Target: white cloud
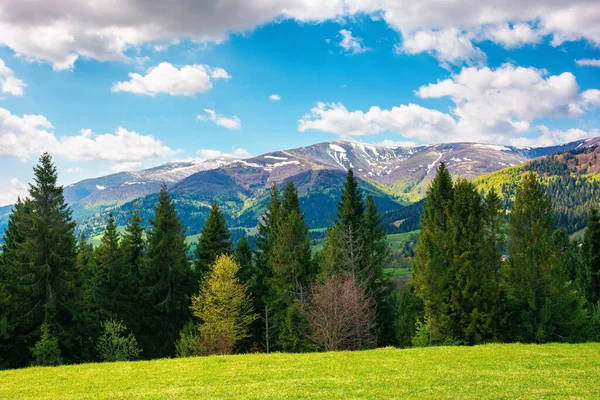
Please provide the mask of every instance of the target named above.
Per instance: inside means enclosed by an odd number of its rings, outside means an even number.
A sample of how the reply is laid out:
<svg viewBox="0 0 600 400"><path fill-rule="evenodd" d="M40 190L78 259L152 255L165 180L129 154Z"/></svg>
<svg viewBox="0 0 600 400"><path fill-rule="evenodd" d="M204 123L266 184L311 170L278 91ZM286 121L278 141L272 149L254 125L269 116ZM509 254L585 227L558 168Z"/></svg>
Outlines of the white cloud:
<svg viewBox="0 0 600 400"><path fill-rule="evenodd" d="M576 60L576 63L580 66L587 66L600 67L600 59L579 59L581 60Z"/></svg>
<svg viewBox="0 0 600 400"><path fill-rule="evenodd" d="M35 0L3 0L0 4L0 44L10 48L26 60L48 62L56 69L71 69L78 58L90 58L102 61L127 59L126 51L146 45L159 49L186 38L199 43L224 41L232 33L249 31L274 20L292 19L303 22L319 22L352 17L359 14L366 14L383 20L404 37L413 38L421 31L430 32L456 29L463 38L475 35L488 27L497 27L489 39L508 47L535 42L538 36L551 37L553 46L563 42L584 39L595 45L600 45L600 8L595 0L509 0L501 2L497 0L327 0L278 0L248 1L244 0L206 1L173 0L169 1L110 0L89 2L58 0L42 2ZM425 51L443 53L442 49ZM503 29L506 23L511 29Z"/></svg>
<svg viewBox="0 0 600 400"><path fill-rule="evenodd" d="M435 31L420 31L413 33L408 33L403 36L403 40L401 44L394 46L397 53L416 54L427 52L433 56L445 66L449 64L459 65L465 63L472 65L485 63L486 57L483 52L472 44L473 35L466 33L462 33L458 30L454 28Z"/></svg>
<svg viewBox="0 0 600 400"><path fill-rule="evenodd" d="M298 130L303 131L313 129L337 134L343 137L373 135L385 131L394 132L405 138L431 142L475 141L497 143L509 143L513 141L538 141L546 143L561 143L565 140L583 135L582 131L576 129L558 132L543 132L539 135L540 128L534 128L534 123L541 118L578 117L594 106L600 105L600 90L592 89L581 92L574 76L568 72L557 75L549 75L546 71L533 68L515 67L509 63L496 69L468 67L447 79L420 87L415 93L422 98L449 98L454 104L449 113L423 107L415 104L400 105L387 110L374 105L367 111L358 110L350 111L340 103L319 103L299 121Z"/></svg>
<svg viewBox="0 0 600 400"><path fill-rule="evenodd" d="M125 162L119 162L111 165L110 170L114 173L126 171L133 171L138 170L142 167L142 162L136 161L127 161Z"/></svg>
<svg viewBox="0 0 600 400"><path fill-rule="evenodd" d="M347 53L352 54L358 54L363 53L371 49L362 44L363 39L358 37L353 36L351 31L344 29L339 31L342 36L342 40L340 41L339 46L344 49Z"/></svg>
<svg viewBox="0 0 600 400"><path fill-rule="evenodd" d="M17 199L19 198L23 199L28 196L28 186L17 178L13 176L13 178L9 180L9 186L8 190L3 190L0 194L0 205L5 205L12 204L16 203Z"/></svg>
<svg viewBox="0 0 600 400"><path fill-rule="evenodd" d="M600 130L596 129L586 131L578 128L574 128L565 130L553 130L543 125L541 125L536 127L537 130L541 132L541 135L530 137L520 137L514 138L509 141L510 145L525 147L535 147L550 146L558 144L566 143L588 138L600 136Z"/></svg>
<svg viewBox="0 0 600 400"><path fill-rule="evenodd" d="M252 156L246 149L240 148L236 148L229 153L218 150L206 149L200 149L196 151L196 155L198 156L200 160L204 161L212 159L217 159L224 158L229 159L248 158Z"/></svg>
<svg viewBox="0 0 600 400"><path fill-rule="evenodd" d="M521 47L527 44L535 44L541 42L544 34L539 30L535 30L527 23L519 23L511 26L507 23L485 27L480 38L490 40L499 44L508 49Z"/></svg>
<svg viewBox="0 0 600 400"><path fill-rule="evenodd" d="M396 148L400 147L407 148L417 147L417 143L413 141L402 141L388 140L384 140L375 144L378 146L392 148Z"/></svg>
<svg viewBox="0 0 600 400"><path fill-rule="evenodd" d="M269 97L269 99L275 101L279 101L281 100L281 96L278 94L271 94Z"/></svg>
<svg viewBox="0 0 600 400"><path fill-rule="evenodd" d="M42 115L25 115L21 117L12 114L7 110L0 107L0 157L8 157L26 160L32 156L47 151L54 155L67 160L82 161L102 160L112 162L137 162L154 158L167 157L178 153L150 135L144 135L119 127L115 133L109 133L94 135L90 129L82 129L79 135L56 137L53 131L53 127L49 120Z"/></svg>
<svg viewBox="0 0 600 400"><path fill-rule="evenodd" d="M204 93L209 91L212 87L212 80L221 79L230 79L231 77L223 68L213 68L207 65L193 64L195 65L186 65L179 68L167 62L163 62L155 66L150 68L146 71L146 75L135 73L129 73L130 80L116 83L111 90L114 92L127 92L152 96L163 93L171 95L193 96L197 93Z"/></svg>
<svg viewBox="0 0 600 400"><path fill-rule="evenodd" d="M14 76L14 71L5 65L4 61L0 58L0 89L2 93L8 93L17 96L22 96L24 91L23 89L27 86L23 81L19 79Z"/></svg>
<svg viewBox="0 0 600 400"><path fill-rule="evenodd" d="M79 167L70 167L72 168L67 168L66 171L68 173L77 173L81 172L81 168Z"/></svg>
<svg viewBox="0 0 600 400"><path fill-rule="evenodd" d="M197 119L201 121L209 121L213 122L217 125L224 127L228 129L241 129L241 120L236 116L229 118L221 114L217 114L214 109L204 109L207 115L197 115Z"/></svg>

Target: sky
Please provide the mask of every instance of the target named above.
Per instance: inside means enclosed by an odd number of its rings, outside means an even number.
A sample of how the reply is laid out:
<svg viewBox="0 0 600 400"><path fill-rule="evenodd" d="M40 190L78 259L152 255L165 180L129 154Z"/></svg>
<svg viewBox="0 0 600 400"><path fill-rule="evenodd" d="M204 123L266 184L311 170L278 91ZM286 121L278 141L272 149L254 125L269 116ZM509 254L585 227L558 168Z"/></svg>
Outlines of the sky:
<svg viewBox="0 0 600 400"><path fill-rule="evenodd" d="M600 135L600 0L461 0L209 0L96 0L0 0L0 205L9 204L25 194L38 156L46 151L53 155L62 185L119 171L143 169L173 160L205 159L227 154L244 157L332 140L351 140L389 146L411 146L433 143L467 141L523 146L547 146Z"/></svg>

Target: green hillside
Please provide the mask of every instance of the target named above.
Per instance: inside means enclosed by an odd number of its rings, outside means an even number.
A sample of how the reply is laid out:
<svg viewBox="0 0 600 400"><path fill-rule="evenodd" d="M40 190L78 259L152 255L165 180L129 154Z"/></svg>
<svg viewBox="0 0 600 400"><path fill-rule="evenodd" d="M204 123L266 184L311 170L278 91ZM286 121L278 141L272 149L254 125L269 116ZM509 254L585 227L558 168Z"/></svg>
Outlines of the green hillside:
<svg viewBox="0 0 600 400"><path fill-rule="evenodd" d="M464 399L499 398L600 398L600 343L575 345L563 344L529 345L514 344L467 347L435 347L400 350L391 348L357 352L225 356L133 362L76 365L59 367L33 368L0 372L0 398L38 399L125 398L208 398L231 399L300 398L325 399L358 398L458 398Z"/></svg>

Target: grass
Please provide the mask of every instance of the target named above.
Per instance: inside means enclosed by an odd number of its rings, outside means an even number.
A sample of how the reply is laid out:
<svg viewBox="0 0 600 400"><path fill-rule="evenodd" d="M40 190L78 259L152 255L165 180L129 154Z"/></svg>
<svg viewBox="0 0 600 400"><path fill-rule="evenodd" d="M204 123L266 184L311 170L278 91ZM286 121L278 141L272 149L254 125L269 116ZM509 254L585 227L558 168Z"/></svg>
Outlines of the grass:
<svg viewBox="0 0 600 400"><path fill-rule="evenodd" d="M412 276L412 271L407 268L385 268L384 271L385 274L389 275L393 278L407 278Z"/></svg>
<svg viewBox="0 0 600 400"><path fill-rule="evenodd" d="M396 253L402 249L406 242L410 240L413 235L417 235L421 230L417 230L413 231L404 233L392 234L387 235L387 239L390 244L391 249L393 253Z"/></svg>
<svg viewBox="0 0 600 400"><path fill-rule="evenodd" d="M228 399L305 398L322 399L359 398L449 398L472 399L490 398L499 399L528 398L600 398L600 344L549 344L543 345L496 344L472 347L442 347L399 350L391 348L357 352L220 356L212 357L79 365L58 367L32 368L0 372L0 398L38 399L123 398L205 398Z"/></svg>

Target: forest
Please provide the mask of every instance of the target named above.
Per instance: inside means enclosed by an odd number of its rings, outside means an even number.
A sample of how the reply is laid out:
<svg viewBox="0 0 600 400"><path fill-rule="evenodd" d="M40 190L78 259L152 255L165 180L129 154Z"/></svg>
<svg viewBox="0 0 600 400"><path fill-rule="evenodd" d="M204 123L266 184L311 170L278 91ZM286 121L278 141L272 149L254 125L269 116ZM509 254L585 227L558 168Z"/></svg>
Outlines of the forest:
<svg viewBox="0 0 600 400"><path fill-rule="evenodd" d="M348 171L333 223L326 231L322 249L311 251L312 237L293 182L271 187L270 198L252 243L244 234L235 242L218 204L214 203L190 258L183 224L165 187L161 190L147 225L137 205L132 207L124 232L120 233L111 214L99 245L94 247L78 229L63 194L51 156L44 153L35 169L28 197L16 202L5 233L0 258L0 368L209 355L220 354L357 350L388 346L470 345L495 342L543 343L600 341L600 216L595 208L589 213L582 241L570 239L565 229L555 229L556 216L549 195L535 173L525 173L515 190L514 199L508 206L493 187L483 194L473 183L460 179L453 181L443 161L427 192L412 266L413 280L399 286L383 273L392 257L381 216L372 196L363 196L352 170Z"/></svg>

